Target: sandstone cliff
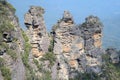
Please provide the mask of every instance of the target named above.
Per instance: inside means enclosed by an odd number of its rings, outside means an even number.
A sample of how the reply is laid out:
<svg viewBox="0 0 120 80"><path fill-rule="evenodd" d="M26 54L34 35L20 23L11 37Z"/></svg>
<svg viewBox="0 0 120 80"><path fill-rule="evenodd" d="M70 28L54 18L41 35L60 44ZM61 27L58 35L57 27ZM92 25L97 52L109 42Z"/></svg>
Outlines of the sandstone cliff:
<svg viewBox="0 0 120 80"><path fill-rule="evenodd" d="M102 34L102 25L97 17L91 16L87 18L86 19L85 23L81 24L83 25L78 26L75 24L72 15L67 11L65 11L63 15L63 17L53 28L53 35L55 43L54 44L54 54L56 55L57 59L57 67L59 67L58 70L58 79L63 80L68 80L70 77L73 78L77 75L75 71L83 73L86 72L90 73L93 72L97 73L97 74L101 72L102 60L101 55L103 52L102 48L101 50L102 40L101 42Z"/></svg>
<svg viewBox="0 0 120 80"><path fill-rule="evenodd" d="M120 51L114 48L109 48L105 50L102 47L103 26L98 17L94 16L90 16L85 19L85 22L80 25L76 25L72 16L69 11L64 11L63 16L52 28L52 32L48 34L47 30L46 29L45 23L43 15L45 12L43 8L38 6L31 6L27 13L25 14L24 18L25 18L24 22L28 30L24 31L20 28L18 19L15 15L15 10L10 4L5 1L7 0L1 0L0 3L0 57L0 80L119 80L120 78L120 68L119 70L120 62Z"/></svg>
<svg viewBox="0 0 120 80"><path fill-rule="evenodd" d="M27 29L27 33L30 39L30 41L32 48L32 52L35 57L40 57L48 51L49 43L48 33L47 33L45 24L43 16L44 12L44 9L40 7L31 6L31 7L27 13L25 15L25 21L24 21L26 26L28 30Z"/></svg>
<svg viewBox="0 0 120 80"><path fill-rule="evenodd" d="M29 39L29 42L31 46L31 50L29 52L29 57L28 61L29 65L32 69L35 74L34 75L38 77L36 78L40 78L44 79L46 74L44 73L48 72L49 73L51 71L49 67L50 62L47 60L46 56L49 55L48 52L50 44L50 37L48 35L45 24L44 17L43 19L44 9L41 7L35 6L31 6L29 10L25 15L25 20L24 22L27 28L27 29L26 33ZM30 72L30 74L32 78L32 74ZM34 78L36 79L35 76Z"/></svg>
<svg viewBox="0 0 120 80"><path fill-rule="evenodd" d="M55 31L54 32L54 36L55 34L54 39L55 43L54 44L54 54L56 54L57 60L57 65L58 63L57 67L59 67L58 72L59 79L68 80L70 72L71 71L73 71L78 70L79 64L80 63L76 60L80 60L79 59L82 54L84 54L84 41L81 36L81 33L79 29L75 24L73 20L73 18L71 14L67 11L65 11L63 15L63 18L57 23L57 27Z"/></svg>

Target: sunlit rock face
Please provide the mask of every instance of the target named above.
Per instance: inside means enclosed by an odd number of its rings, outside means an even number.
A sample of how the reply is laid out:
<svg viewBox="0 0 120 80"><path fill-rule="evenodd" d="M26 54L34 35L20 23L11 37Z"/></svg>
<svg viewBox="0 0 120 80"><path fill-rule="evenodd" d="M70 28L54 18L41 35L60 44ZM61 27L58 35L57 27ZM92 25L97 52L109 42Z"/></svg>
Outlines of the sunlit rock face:
<svg viewBox="0 0 120 80"><path fill-rule="evenodd" d="M58 63L59 64L58 67L59 67L58 71L59 79L62 80L68 80L69 78L70 71L73 71L78 70L79 66L80 66L78 61L77 61L84 52L84 41L81 37L81 32L77 26L75 24L73 20L73 18L71 14L67 11L65 11L63 15L63 17L57 24L56 31L55 29L54 36L55 34L54 38L55 42L54 47L54 53L56 54Z"/></svg>
<svg viewBox="0 0 120 80"><path fill-rule="evenodd" d="M99 74L103 71L101 71L102 61L101 55L103 52L102 47L101 49L102 43L102 29L103 27L98 17L92 16L87 17L84 23L80 25L79 26L74 23L73 17L70 13L69 11L64 11L63 17L57 23L53 28L52 30L53 46L53 53L55 54L56 60L54 65L51 70L52 74L51 75L53 79L54 80L58 79L59 80L69 80L69 78L74 78L78 75L77 72L84 73L86 72L89 73L93 72L97 74ZM32 6L29 11L25 14L25 24L27 28L27 33L30 39L30 42L32 46L32 51L33 55L35 58L39 58L43 56L48 50L49 45L49 41L50 41L46 30L44 20L42 14L43 16L44 11L42 8L38 7ZM55 75L57 76L54 76Z"/></svg>
<svg viewBox="0 0 120 80"><path fill-rule="evenodd" d="M27 28L27 33L30 39L30 43L32 44L32 52L34 56L34 57L39 58L37 57L42 57L44 53L45 54L48 50L49 45L49 41L48 34L47 33L45 24L43 16L44 12L44 9L40 7L32 6L31 7L27 13L25 14L25 18L24 22Z"/></svg>
<svg viewBox="0 0 120 80"><path fill-rule="evenodd" d="M101 68L102 62L101 53L102 55L103 51L101 47L102 43L102 29L103 27L101 23L97 17L91 16L87 17L85 22L81 25L80 26L76 26L76 24L75 24L72 16L69 11L65 11L63 15L63 18L60 20L58 22L53 29L54 37L54 42L55 40L54 47L54 54L56 54L57 58L58 65L59 69L58 70L58 74L61 80L67 80L71 77L75 77L74 76L76 72L74 71L82 72L82 73L86 72L91 73L89 72L94 72L98 74L101 72Z"/></svg>

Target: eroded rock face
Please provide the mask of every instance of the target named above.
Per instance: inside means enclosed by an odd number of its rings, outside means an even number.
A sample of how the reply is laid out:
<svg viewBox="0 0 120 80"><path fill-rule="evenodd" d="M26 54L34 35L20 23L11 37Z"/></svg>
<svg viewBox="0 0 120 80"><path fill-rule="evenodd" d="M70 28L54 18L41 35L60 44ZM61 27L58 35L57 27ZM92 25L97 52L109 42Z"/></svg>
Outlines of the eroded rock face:
<svg viewBox="0 0 120 80"><path fill-rule="evenodd" d="M45 25L44 18L43 17L44 9L40 7L35 6L31 6L31 8L29 10L25 15L25 21L24 22L27 28L27 35L28 33L30 40L31 45L32 43L32 52L34 56L34 57L39 58L37 57L42 57L42 55L48 51L49 44L49 40Z"/></svg>
<svg viewBox="0 0 120 80"><path fill-rule="evenodd" d="M58 25L54 33L55 34L54 38L55 42L54 47L54 53L55 53L57 57L58 65L57 64L58 68L59 66L58 73L59 80L68 80L69 78L69 72L73 70L78 70L79 64L77 60L84 52L84 41L81 37L81 33L78 27L75 26L72 15L67 11L65 11L63 15L63 18L59 21L57 25Z"/></svg>
<svg viewBox="0 0 120 80"><path fill-rule="evenodd" d="M19 25L18 18L16 17L14 9L11 4L10 4L4 0L2 1L4 2L0 1L0 4L3 9L0 10L5 13L3 14L0 13L0 19L1 17L0 23L0 37L1 35L0 44L0 59L2 59L3 63L2 65L1 63L1 67L5 67L4 68L5 71L4 71L0 71L0 80L8 80L9 77L9 80L25 80L25 68L22 61L22 57L21 54L23 54L24 50L24 38L23 40L21 29ZM3 73L6 72L7 74L5 74ZM4 27L2 26L1 25L4 25ZM6 75L7 75L7 79L6 76ZM7 71L6 69L7 67ZM9 74L8 72L9 70Z"/></svg>
<svg viewBox="0 0 120 80"><path fill-rule="evenodd" d="M101 68L100 67L102 64L102 60L101 55L103 52L102 48L101 50L102 44L102 29L103 27L98 17L92 16L88 16L90 17L87 17L85 22L82 24L80 28L83 35L82 36L84 40L84 49L85 49L87 64L86 62L87 67L87 71L90 72L92 71L96 73L100 73L101 72Z"/></svg>
<svg viewBox="0 0 120 80"><path fill-rule="evenodd" d="M15 26L13 27L15 27L13 31L9 31L11 32L8 34L7 42L9 46L12 50L15 50L15 52L17 55L16 54L17 58L16 61L12 60L9 56L5 55L7 54L3 55L7 58L5 58L7 62L7 66L10 66L12 72L11 73L12 80L25 80L25 68L23 63L22 60L21 54L23 54L24 50L24 40L22 36L22 32L19 24L18 19L15 14L14 14L11 12L10 11L8 16L11 20L11 24ZM12 39L17 39L17 41L16 42Z"/></svg>
<svg viewBox="0 0 120 80"><path fill-rule="evenodd" d="M87 17L85 22L81 25L80 26L76 26L73 20L73 18L71 14L67 11L65 11L63 15L63 17L56 25L53 29L54 37L54 42L55 40L54 47L54 53L56 54L58 63L58 75L59 79L66 80L70 79L68 78L72 78L76 75L75 71L82 72L82 73L86 72L90 73L93 72L99 74L101 71L102 60L101 55L103 52L102 47L101 49L102 43L101 39L102 37L102 27L103 27L101 23L97 17L91 16Z"/></svg>
<svg viewBox="0 0 120 80"><path fill-rule="evenodd" d="M102 47L101 49L102 43L101 39L102 37L102 27L103 27L100 21L97 17L91 16L87 17L85 22L82 25L78 26L75 24L72 16L69 11L64 11L64 13L62 19L60 19L53 29L52 36L53 34L54 47L53 51L56 56L56 62L54 66L53 66L51 70L52 74L51 73L53 80L57 79L60 80L69 80L69 78L73 78L77 75L76 71L79 72L83 73L86 72L90 73L93 72L98 74L101 73L101 69L102 61L101 55L103 52ZM28 13L25 14L25 24L28 29L27 32L29 36L30 40L31 38L30 42L32 45L32 52L34 57L38 58L42 57L42 55L48 51L49 43L49 39L46 30L43 17L44 10L42 8L38 7L32 6L28 12ZM53 75L56 74L56 77Z"/></svg>

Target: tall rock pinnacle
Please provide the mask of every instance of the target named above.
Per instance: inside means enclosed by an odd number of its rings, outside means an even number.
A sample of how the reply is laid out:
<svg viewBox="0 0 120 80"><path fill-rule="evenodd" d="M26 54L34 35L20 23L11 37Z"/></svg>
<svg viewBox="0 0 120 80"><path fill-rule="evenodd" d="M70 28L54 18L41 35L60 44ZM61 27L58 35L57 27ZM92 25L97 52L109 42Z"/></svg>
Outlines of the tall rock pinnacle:
<svg viewBox="0 0 120 80"><path fill-rule="evenodd" d="M45 25L44 18L43 19L44 9L43 8L35 6L31 6L31 7L27 13L25 15L25 21L24 22L27 28L27 34L29 35L31 46L32 44L32 52L35 57L39 57L43 55L44 53L48 51L49 44L49 40Z"/></svg>
<svg viewBox="0 0 120 80"><path fill-rule="evenodd" d="M92 16L88 16L90 17L87 17L85 22L82 24L80 28L81 28L81 31L83 35L84 43L85 41L84 47L86 55L86 57L87 63L86 61L87 68L86 68L88 72L93 72L97 73L101 72L101 68L100 67L102 64L102 60L101 55L103 52L102 48L101 50L102 42L102 30L103 26L100 21L98 17Z"/></svg>
<svg viewBox="0 0 120 80"><path fill-rule="evenodd" d="M84 51L84 42L82 38L81 37L81 33L78 27L75 26L72 15L67 11L64 11L63 18L57 23L57 27L54 33L55 33L54 40L55 40L54 49L54 53L55 53L57 58L59 70L58 68L58 74L59 80L67 80L69 79L69 75L71 72L72 71L78 70L79 66L80 66L78 61L82 53L83 55Z"/></svg>

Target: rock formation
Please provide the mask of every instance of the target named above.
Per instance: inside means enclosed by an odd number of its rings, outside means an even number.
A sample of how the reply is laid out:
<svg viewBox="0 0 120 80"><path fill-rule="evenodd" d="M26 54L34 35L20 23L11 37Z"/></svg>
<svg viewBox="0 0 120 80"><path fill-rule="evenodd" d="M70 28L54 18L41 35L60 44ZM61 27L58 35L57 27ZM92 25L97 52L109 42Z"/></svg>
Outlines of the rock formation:
<svg viewBox="0 0 120 80"><path fill-rule="evenodd" d="M87 17L85 22L80 26L81 31L83 35L82 36L84 40L84 50L86 54L86 61L87 59L86 67L88 68L86 68L88 72L94 71L93 72L97 73L101 72L101 70L100 66L102 65L102 61L101 54L102 54L104 53L102 49L101 50L102 44L102 29L103 27L98 17L90 16L88 17Z"/></svg>
<svg viewBox="0 0 120 80"><path fill-rule="evenodd" d="M54 47L54 54L56 54L57 58L58 68L59 66L58 72L59 80L68 80L69 76L69 70L78 70L79 64L80 63L76 60L79 60L79 58L84 52L84 41L81 37L80 35L81 35L79 28L75 26L72 15L67 11L65 11L63 15L63 18L58 22L57 27L54 33L55 36L54 37L55 42Z"/></svg>
<svg viewBox="0 0 120 80"><path fill-rule="evenodd" d="M54 55L55 53L57 57L58 69L58 74L59 78L63 80L67 80L74 75L75 75L76 71L84 73L85 72L89 72L87 73L93 72L97 73L97 74L101 72L101 68L102 62L101 53L102 55L103 51L101 48L102 42L101 40L102 36L102 25L97 17L91 16L89 16L83 24L79 26L76 26L73 20L73 18L71 14L67 11L65 11L63 15L63 17L53 28L54 42L55 40L54 47Z"/></svg>
<svg viewBox="0 0 120 80"><path fill-rule="evenodd" d="M102 32L103 26L98 17L92 16L90 16L86 18L84 23L80 25L76 25L72 16L69 11L64 11L63 17L53 27L51 34L48 35L46 28L45 23L43 16L44 12L45 12L43 8L36 6L31 6L29 10L25 15L25 20L24 22L27 28L27 31L25 32L20 28L17 17L15 15L15 10L10 4L5 1L7 0L3 0L1 1L0 2L0 20L0 73L0 80L89 80L87 79L96 80L119 80L120 78L119 77L120 73L117 71L120 71L119 67L120 59L120 52L113 48L108 48L105 52L102 48Z"/></svg>
<svg viewBox="0 0 120 80"><path fill-rule="evenodd" d="M25 68L23 64L21 54L25 53L24 52L24 40L23 38L21 29L19 25L18 19L15 14L15 10L9 3L4 0L1 0L0 3L0 20L1 18L0 23L0 80L25 80Z"/></svg>
<svg viewBox="0 0 120 80"><path fill-rule="evenodd" d="M32 52L35 58L36 56L36 58L40 57L48 51L49 43L48 33L47 33L44 20L43 16L44 12L44 9L40 7L32 6L31 7L27 13L25 15L25 21L24 22L27 28L27 35L28 33L30 40L31 45L32 43Z"/></svg>

